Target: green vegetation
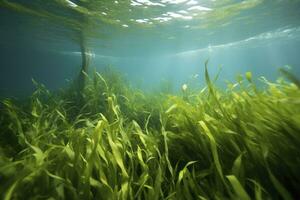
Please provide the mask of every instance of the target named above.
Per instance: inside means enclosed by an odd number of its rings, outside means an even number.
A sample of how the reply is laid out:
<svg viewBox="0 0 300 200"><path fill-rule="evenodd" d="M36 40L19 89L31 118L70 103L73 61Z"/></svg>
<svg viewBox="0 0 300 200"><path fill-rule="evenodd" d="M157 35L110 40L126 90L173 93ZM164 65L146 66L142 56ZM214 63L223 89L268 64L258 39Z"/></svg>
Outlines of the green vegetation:
<svg viewBox="0 0 300 200"><path fill-rule="evenodd" d="M239 199L244 200L257 199L295 199L299 197L300 175L299 171L300 163L300 91L297 85L281 79L275 83L271 83L262 78L265 85L264 89L256 88L250 72L236 83L229 84L227 90L219 90L211 81L206 68L205 75L207 87L202 90L178 95L163 93L148 94L129 87L120 74L107 70L100 74L95 72L92 78L87 78L87 83L79 99L77 92L71 89L52 95L43 85L35 83L38 88L27 102L18 102L10 100L4 100L1 107L0 122L0 198L5 200L14 199L142 199L170 199L174 200L183 199Z"/></svg>

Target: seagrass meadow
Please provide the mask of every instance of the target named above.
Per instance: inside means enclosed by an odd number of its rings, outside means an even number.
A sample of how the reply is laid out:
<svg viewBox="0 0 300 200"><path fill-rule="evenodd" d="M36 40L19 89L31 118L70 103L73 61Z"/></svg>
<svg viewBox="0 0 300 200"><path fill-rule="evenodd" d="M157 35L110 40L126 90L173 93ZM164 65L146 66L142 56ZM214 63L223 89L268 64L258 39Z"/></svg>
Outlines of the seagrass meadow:
<svg viewBox="0 0 300 200"><path fill-rule="evenodd" d="M80 94L72 88L51 94L42 84L35 83L36 89L31 97L21 102L7 99L1 102L0 187L1 198L5 200L14 199L172 199L241 199L245 200L280 199L297 199L299 195L300 176L299 172L300 118L300 94L299 85L281 79L273 83L261 78L264 88L256 88L250 72L233 83L228 84L227 90L220 90L215 85L205 70L206 85L203 89L177 95L164 92L147 93L128 87L120 73L110 70L95 73L88 77L86 86Z"/></svg>
<svg viewBox="0 0 300 200"><path fill-rule="evenodd" d="M300 0L0 0L0 200L300 200Z"/></svg>

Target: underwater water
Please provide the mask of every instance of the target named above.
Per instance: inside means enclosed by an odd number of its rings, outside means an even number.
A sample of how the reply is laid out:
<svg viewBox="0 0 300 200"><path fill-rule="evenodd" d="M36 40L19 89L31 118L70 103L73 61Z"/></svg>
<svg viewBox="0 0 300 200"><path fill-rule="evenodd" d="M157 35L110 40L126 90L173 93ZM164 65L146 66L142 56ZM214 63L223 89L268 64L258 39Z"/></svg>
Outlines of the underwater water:
<svg viewBox="0 0 300 200"><path fill-rule="evenodd" d="M0 199L149 199L191 200L230 199L250 200L277 199L291 200L300 198L300 58L300 0L87 0L0 0L0 173Z"/></svg>

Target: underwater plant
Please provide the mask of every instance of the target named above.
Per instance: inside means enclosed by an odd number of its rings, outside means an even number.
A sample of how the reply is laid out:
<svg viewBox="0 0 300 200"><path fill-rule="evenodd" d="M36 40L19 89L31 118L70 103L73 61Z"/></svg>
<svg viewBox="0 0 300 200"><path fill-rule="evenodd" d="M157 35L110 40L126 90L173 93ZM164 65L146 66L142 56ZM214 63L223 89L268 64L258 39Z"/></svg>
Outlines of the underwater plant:
<svg viewBox="0 0 300 200"><path fill-rule="evenodd" d="M298 171L300 164L299 153L300 137L300 92L298 86L281 79L274 84L261 77L265 85L262 89L255 87L252 75L249 71L243 79L228 86L226 91L220 90L211 82L206 63L205 73L206 85L204 89L189 93L187 99L179 95L161 92L148 94L130 87L124 83L124 79L118 72L107 70L99 73L95 72L93 77L88 77L86 86L82 92L83 99L79 103L69 90L51 94L42 84L35 83L37 89L28 100L18 102L8 99L2 101L0 120L0 188L1 199L149 199L246 199L283 199L287 200L296 199L300 196L299 190L300 178Z"/></svg>

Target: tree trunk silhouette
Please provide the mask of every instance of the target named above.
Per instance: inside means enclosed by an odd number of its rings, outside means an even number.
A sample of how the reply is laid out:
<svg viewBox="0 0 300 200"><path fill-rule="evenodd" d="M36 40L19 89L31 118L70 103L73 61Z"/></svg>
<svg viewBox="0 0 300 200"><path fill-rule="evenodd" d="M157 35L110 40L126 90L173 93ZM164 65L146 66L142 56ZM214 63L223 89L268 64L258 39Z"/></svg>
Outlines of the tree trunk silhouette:
<svg viewBox="0 0 300 200"><path fill-rule="evenodd" d="M82 92L83 91L86 84L86 82L88 71L89 61L89 57L88 53L89 53L86 47L86 40L83 33L81 33L80 36L79 41L81 56L81 61L82 59L81 66L80 73L79 73L77 81L78 87L78 92Z"/></svg>

